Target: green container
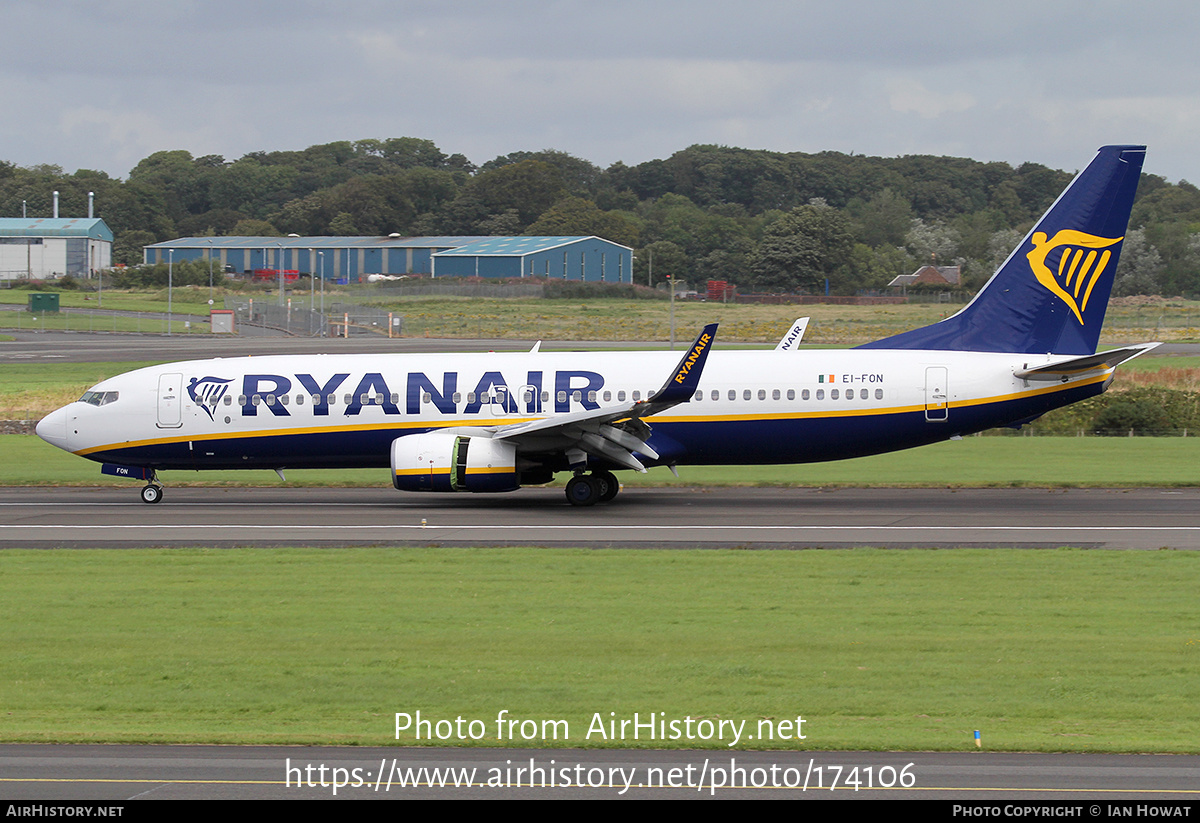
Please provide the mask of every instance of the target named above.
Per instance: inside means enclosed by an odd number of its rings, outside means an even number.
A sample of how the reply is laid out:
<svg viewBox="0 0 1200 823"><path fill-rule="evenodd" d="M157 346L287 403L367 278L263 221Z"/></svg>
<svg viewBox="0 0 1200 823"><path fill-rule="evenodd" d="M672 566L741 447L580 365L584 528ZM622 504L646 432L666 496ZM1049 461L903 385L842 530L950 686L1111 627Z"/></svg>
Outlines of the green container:
<svg viewBox="0 0 1200 823"><path fill-rule="evenodd" d="M59 312L59 294L55 293L33 293L29 294L28 310L34 313Z"/></svg>

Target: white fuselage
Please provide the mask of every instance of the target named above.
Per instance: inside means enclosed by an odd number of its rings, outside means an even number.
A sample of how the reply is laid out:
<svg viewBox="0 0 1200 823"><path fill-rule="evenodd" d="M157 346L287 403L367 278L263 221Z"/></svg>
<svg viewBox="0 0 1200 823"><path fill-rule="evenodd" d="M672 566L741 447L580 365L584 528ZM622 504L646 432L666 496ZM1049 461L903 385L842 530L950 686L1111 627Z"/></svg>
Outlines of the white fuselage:
<svg viewBox="0 0 1200 823"><path fill-rule="evenodd" d="M99 383L81 400L55 412L38 425L38 434L60 448L102 462L159 468L275 468L387 466L390 441L413 433L460 427L481 429L610 406L652 396L677 360L677 353L531 353L278 356L190 361L140 369ZM836 459L905 448L1022 420L1102 391L1113 369L1100 369L1060 382L1029 382L1014 373L1047 361L1048 356L947 351L879 350L712 352L692 400L646 419L652 433L648 441L666 464L784 463Z"/></svg>

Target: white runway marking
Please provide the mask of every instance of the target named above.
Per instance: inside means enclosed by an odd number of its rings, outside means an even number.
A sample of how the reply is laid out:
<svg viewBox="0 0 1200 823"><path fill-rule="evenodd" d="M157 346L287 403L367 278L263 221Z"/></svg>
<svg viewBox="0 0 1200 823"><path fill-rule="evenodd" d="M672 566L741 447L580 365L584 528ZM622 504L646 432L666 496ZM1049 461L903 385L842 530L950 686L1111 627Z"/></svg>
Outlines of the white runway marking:
<svg viewBox="0 0 1200 823"><path fill-rule="evenodd" d="M593 531L601 529L620 531L678 531L679 527L674 525L617 525L595 524L571 525L538 524L520 525L433 525L379 523L363 526L346 525L212 524L173 524L85 525L0 525L0 531L20 529L73 530L98 531L113 530L124 531L141 529L164 530L202 529L207 530L281 530L344 531L348 529L404 529L422 531L445 530L475 530L491 532L534 529L576 531ZM756 531L778 530L801 531L824 530L937 531L953 532L974 531L1015 532L1055 532L1083 530L1105 532L1200 532L1200 526L985 526L977 525L955 526L888 526L847 524L843 525L704 525L706 531Z"/></svg>

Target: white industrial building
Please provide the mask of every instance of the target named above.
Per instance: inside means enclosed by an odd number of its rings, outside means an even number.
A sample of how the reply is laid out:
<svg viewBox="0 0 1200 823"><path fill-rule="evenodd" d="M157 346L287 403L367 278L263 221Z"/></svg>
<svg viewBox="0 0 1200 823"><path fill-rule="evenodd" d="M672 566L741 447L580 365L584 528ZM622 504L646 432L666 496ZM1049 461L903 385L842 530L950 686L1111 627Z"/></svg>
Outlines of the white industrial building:
<svg viewBox="0 0 1200 823"><path fill-rule="evenodd" d="M0 218L0 279L10 280L25 279L43 280L61 277L69 274L78 278L87 278L99 270L112 267L113 232L100 218Z"/></svg>

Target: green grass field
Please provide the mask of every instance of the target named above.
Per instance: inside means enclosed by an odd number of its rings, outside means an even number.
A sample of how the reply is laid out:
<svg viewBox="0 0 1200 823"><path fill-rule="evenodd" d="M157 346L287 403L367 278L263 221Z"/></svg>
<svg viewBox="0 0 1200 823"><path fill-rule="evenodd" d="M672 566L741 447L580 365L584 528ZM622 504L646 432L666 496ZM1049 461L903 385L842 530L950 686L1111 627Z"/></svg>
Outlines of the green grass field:
<svg viewBox="0 0 1200 823"><path fill-rule="evenodd" d="M0 553L0 602L6 649L0 661L0 739L8 741L394 744L394 712L420 712L428 719L482 719L490 731L477 745L499 745L493 720L501 709L518 719L563 719L569 723L569 739L516 741L517 745L606 746L584 735L594 713L741 720L805 718L806 741L743 743L746 748L968 750L978 728L988 750L1200 751L1200 619L1196 607L1200 558L1192 553L964 550L741 552L530 549L388 549L7 551ZM704 741L624 741L606 745L703 748Z"/></svg>
<svg viewBox="0 0 1200 823"><path fill-rule="evenodd" d="M353 287L326 292L326 299L371 305L402 315L406 336L503 338L557 340L667 340L670 333L670 305L662 300L505 298L402 296L372 288ZM932 323L958 311L963 304L929 303L865 306L822 304L748 304L677 301L674 310L677 337L686 343L705 323L721 322L718 341L774 344L800 315L811 317L805 340L818 344L854 345ZM1152 340L1193 340L1200 337L1200 301L1126 298L1111 303L1102 339L1109 344ZM102 308L146 312L166 312L167 290L105 291ZM175 312L192 316L194 332L207 325L209 289L204 286L175 288L172 297ZM95 293L63 290L59 298L63 308L96 308L101 302ZM62 328L65 322L77 323L72 328L87 328L87 324L113 323L110 318L45 321L48 328ZM28 302L29 291L0 289L0 303L21 304ZM0 325L15 327L19 312L0 312ZM150 320L132 321L138 328L122 327L118 331L149 330ZM217 288L215 298L220 305L226 290ZM308 298L308 291L294 291L296 298ZM255 297L263 291L237 292Z"/></svg>

